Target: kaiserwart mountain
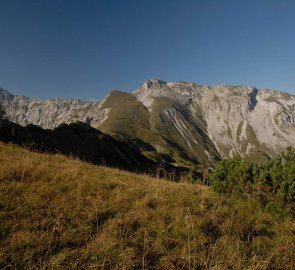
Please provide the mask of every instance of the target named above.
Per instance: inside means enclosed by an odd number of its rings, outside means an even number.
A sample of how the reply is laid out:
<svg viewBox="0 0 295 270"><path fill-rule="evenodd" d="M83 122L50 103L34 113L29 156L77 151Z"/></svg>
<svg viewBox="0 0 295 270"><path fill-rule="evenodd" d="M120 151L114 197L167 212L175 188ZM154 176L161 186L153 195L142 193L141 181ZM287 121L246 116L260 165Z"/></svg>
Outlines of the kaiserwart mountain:
<svg viewBox="0 0 295 270"><path fill-rule="evenodd" d="M295 96L286 93L265 89L260 90L254 87L246 86L210 86L184 82L174 83L157 80L148 80L141 87L132 93L127 93L119 91L112 91L100 102L88 102L77 100L38 100L19 96L15 96L4 90L0 90L0 101L3 105L10 120L21 125L34 124L44 128L52 129L63 123L71 123L77 121L82 121L122 141L133 144L146 156L158 161L163 160L170 163L189 167L197 162L210 164L222 157L227 157L237 152L246 157L257 160L272 157L288 145L295 146Z"/></svg>

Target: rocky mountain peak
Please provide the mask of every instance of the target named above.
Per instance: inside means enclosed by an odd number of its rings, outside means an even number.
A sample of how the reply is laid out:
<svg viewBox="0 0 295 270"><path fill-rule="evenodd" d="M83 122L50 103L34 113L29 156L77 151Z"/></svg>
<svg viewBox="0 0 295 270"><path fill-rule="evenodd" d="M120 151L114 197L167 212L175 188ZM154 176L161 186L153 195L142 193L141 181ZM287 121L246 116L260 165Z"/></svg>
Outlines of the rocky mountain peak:
<svg viewBox="0 0 295 270"><path fill-rule="evenodd" d="M161 88L167 84L165 81L157 79L154 79L150 80L146 80L143 85L143 88L148 89L156 89Z"/></svg>

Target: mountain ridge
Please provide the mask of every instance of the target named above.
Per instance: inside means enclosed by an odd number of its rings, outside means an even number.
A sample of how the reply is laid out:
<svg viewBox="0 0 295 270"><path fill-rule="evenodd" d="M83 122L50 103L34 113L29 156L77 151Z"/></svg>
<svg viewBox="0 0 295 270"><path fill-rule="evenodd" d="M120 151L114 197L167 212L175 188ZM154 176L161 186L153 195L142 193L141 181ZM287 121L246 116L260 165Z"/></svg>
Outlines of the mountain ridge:
<svg viewBox="0 0 295 270"><path fill-rule="evenodd" d="M22 125L33 124L46 128L54 128L63 123L82 121L96 128L117 138L131 137L136 138L152 146L156 151L144 153L153 159L158 160L165 156L175 160L171 163L192 166L197 162L210 164L223 157L228 157L237 152L248 158L263 159L273 156L288 145L295 146L295 96L284 92L266 89L261 89L251 86L210 86L187 82L167 82L160 80L146 80L143 85L131 93L119 91L111 91L101 102L92 102L68 99L42 100L31 99L24 97L5 95L0 89L0 99L7 113L9 120Z"/></svg>

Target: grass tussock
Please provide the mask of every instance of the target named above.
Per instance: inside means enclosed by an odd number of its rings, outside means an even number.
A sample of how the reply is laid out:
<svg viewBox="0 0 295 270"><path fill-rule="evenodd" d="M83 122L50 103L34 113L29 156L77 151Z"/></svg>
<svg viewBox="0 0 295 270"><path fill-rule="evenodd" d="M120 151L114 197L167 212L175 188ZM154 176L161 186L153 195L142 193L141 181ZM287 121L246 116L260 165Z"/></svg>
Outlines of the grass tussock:
<svg viewBox="0 0 295 270"><path fill-rule="evenodd" d="M255 269L259 270L272 269L295 269L295 222L290 218L279 218L263 210L258 203L250 200L230 199L212 192L210 188L186 183L175 183L98 166L91 165L58 155L32 153L18 147L0 143L0 269L7 269L213 269Z"/></svg>

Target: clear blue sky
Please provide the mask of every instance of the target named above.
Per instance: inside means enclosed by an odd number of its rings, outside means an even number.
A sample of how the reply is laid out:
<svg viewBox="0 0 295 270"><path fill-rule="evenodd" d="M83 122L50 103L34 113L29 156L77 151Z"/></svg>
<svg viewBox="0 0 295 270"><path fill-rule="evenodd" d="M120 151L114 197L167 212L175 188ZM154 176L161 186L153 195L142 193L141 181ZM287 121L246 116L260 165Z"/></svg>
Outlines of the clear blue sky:
<svg viewBox="0 0 295 270"><path fill-rule="evenodd" d="M289 0L161 0L13 0L0 0L0 86L16 94L40 98L53 98L62 97L86 99L101 99L110 89L119 89L125 91L132 91L141 85L145 79L159 78L168 81L190 81L205 84L252 85L262 88L270 88L282 90L295 94L295 0Z"/></svg>

